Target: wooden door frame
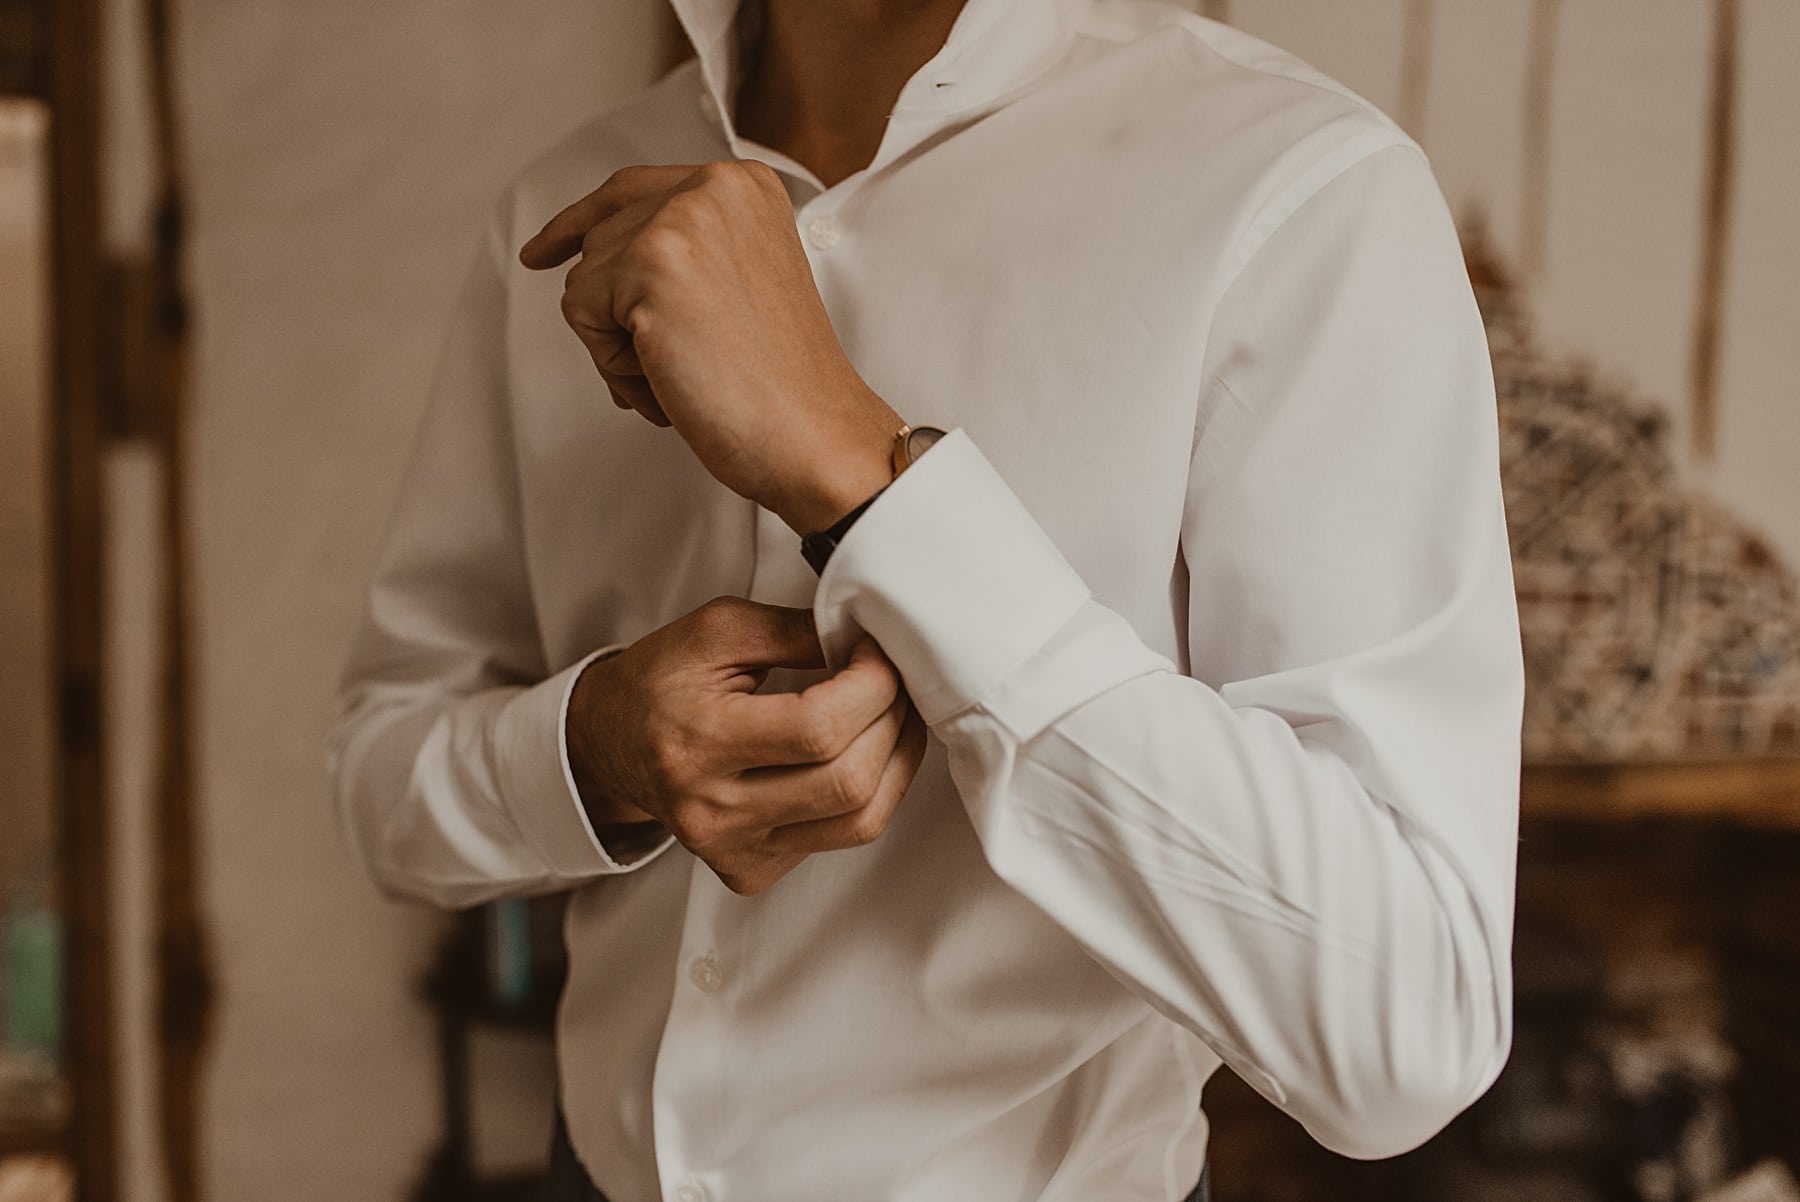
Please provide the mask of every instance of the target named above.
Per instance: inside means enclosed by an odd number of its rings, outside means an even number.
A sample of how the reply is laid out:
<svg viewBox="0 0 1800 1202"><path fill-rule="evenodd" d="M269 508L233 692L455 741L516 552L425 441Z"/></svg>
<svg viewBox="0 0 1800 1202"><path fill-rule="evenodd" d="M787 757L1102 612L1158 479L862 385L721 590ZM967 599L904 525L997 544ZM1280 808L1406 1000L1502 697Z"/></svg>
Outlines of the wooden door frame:
<svg viewBox="0 0 1800 1202"><path fill-rule="evenodd" d="M99 153L99 14L96 0L47 0L49 30L47 96L51 112L52 431L53 679L58 690L56 807L60 852L61 908L65 921L65 1012L68 1016L67 1059L74 1104L65 1147L76 1169L78 1202L114 1202L118 1192L110 881L107 870L110 831L103 726L105 547L99 376L101 271Z"/></svg>

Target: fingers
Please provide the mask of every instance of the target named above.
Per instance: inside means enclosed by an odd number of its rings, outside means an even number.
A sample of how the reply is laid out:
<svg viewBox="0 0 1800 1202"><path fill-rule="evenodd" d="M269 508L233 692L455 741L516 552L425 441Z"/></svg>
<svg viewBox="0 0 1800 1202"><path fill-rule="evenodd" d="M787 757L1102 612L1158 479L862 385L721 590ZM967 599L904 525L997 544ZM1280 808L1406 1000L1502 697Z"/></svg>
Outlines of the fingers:
<svg viewBox="0 0 1800 1202"><path fill-rule="evenodd" d="M672 424L656 399L647 379L640 374L624 374L602 368L599 373L606 384L615 404L622 409L634 410L653 424L668 429Z"/></svg>
<svg viewBox="0 0 1800 1202"><path fill-rule="evenodd" d="M896 670L872 640L862 639L841 671L799 694L755 695L752 691L771 668L820 666L823 660L810 611L722 596L644 638L626 654L642 659L647 716L633 753L646 767L657 818L737 893L761 892L815 850L858 845L879 836L917 769L926 739ZM768 846L774 831L796 827ZM835 826L809 825L839 819Z"/></svg>
<svg viewBox="0 0 1800 1202"><path fill-rule="evenodd" d="M747 860L744 868L737 870L711 865L722 882L735 893L746 896L753 896L763 892L806 859L807 855L802 853L784 856L758 856Z"/></svg>
<svg viewBox="0 0 1800 1202"><path fill-rule="evenodd" d="M872 843L883 835L917 773L927 746L926 727L916 711L903 697L892 710L899 718L899 730L891 745L884 736L871 745L882 754L878 778L861 804L840 814L779 825L764 832L759 841L722 856L701 852L703 858L727 887L742 895L760 894L815 852L847 849ZM822 767L798 771L820 772Z"/></svg>
<svg viewBox="0 0 1800 1202"><path fill-rule="evenodd" d="M593 280L595 269L590 260L584 259L568 273L561 304L564 319L581 340L617 407L635 411L653 424L668 429L672 424L650 386L630 333L614 319L604 298L597 298L586 285Z"/></svg>
<svg viewBox="0 0 1800 1202"><path fill-rule="evenodd" d="M909 702L902 695L853 738L839 755L822 763L749 769L738 776L730 805L744 815L756 817L753 825L766 829L850 813L865 807L877 790L883 771L902 733Z"/></svg>
<svg viewBox="0 0 1800 1202"><path fill-rule="evenodd" d="M881 837L920 767L927 743L926 727L916 711L907 703L898 738L884 762L871 799L859 809L833 816L780 826L771 832L764 846L765 852L785 859L818 852L865 846Z"/></svg>
<svg viewBox="0 0 1800 1202"><path fill-rule="evenodd" d="M741 694L721 701L716 730L726 761L741 771L759 767L823 764L836 759L901 697L901 682L896 670L872 641L866 640L855 648L847 665L835 675L798 693L763 695Z"/></svg>
<svg viewBox="0 0 1800 1202"><path fill-rule="evenodd" d="M522 265L534 270L543 270L559 265L581 250L583 241L590 229L638 200L676 188L700 169L697 165L671 165L667 166L634 166L617 171L598 188L563 209L521 247L519 256Z"/></svg>

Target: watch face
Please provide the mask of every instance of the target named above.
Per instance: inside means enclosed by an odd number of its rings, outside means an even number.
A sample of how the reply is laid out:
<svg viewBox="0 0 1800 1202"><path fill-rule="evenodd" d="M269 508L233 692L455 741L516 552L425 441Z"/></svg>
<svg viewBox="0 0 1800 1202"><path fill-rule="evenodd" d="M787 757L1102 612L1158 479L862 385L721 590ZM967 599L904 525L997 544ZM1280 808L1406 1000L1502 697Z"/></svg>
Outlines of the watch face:
<svg viewBox="0 0 1800 1202"><path fill-rule="evenodd" d="M906 455L908 463L917 462L922 455L945 436L947 432L939 427L922 426L911 429L906 441Z"/></svg>

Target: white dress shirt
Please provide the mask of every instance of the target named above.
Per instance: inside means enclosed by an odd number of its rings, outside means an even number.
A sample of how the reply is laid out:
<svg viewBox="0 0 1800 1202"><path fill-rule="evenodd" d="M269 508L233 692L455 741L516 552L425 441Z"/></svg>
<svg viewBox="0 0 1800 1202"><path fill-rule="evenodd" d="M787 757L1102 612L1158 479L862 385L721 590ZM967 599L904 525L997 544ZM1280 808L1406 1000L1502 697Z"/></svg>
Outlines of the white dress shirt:
<svg viewBox="0 0 1800 1202"><path fill-rule="evenodd" d="M571 970L558 1025L562 1099L578 1155L613 1202L1169 1202L1186 1196L1205 1160L1202 1085L1222 1061L1337 1151L1392 1155L1425 1140L1490 1084L1510 1047L1509 961L1522 674L1499 483L1492 374L1451 221L1420 150L1371 106L1268 45L1168 6L1083 0L970 0L943 50L905 86L872 166L833 186L731 130L733 0L677 0L701 59L575 133L523 173L497 210L458 308L349 675L333 773L354 843L384 887L448 905L568 888ZM819 290L852 363L906 420L955 430L866 511L818 580L790 530L710 479L676 435L615 408L559 309L562 272L525 272L515 249L552 214L625 164L759 157L783 170ZM815 855L761 896L738 897L679 845L608 855L573 792L561 730L572 681L598 647L627 643L723 593L813 608L834 663L865 629L896 663L933 736L924 766L883 839L862 849Z"/></svg>

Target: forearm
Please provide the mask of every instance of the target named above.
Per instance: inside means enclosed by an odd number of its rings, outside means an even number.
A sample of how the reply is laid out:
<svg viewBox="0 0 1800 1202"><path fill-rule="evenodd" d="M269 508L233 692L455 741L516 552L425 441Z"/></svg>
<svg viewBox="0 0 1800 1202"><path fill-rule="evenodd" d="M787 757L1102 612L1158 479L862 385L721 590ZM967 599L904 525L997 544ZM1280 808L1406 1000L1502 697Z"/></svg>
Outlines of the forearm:
<svg viewBox="0 0 1800 1202"><path fill-rule="evenodd" d="M866 629L888 649L950 757L957 784L994 871L1042 909L1148 1003L1206 1039L1224 1059L1333 1148L1355 1155L1393 1154L1422 1141L1476 1096L1498 1069L1509 1041L1509 947L1521 672L1500 511L1486 496L1442 511L1456 562L1403 599L1403 613L1354 607L1358 579L1323 575L1277 592L1317 611L1293 616L1289 630L1331 631L1336 653L1287 663L1216 687L1178 672L1118 613L1099 603L966 440L953 435L898 481L841 545L820 585L819 625L829 648Z"/></svg>
<svg viewBox="0 0 1800 1202"><path fill-rule="evenodd" d="M1128 679L1037 731L983 706L967 710L933 729L950 748L953 772L994 871L1074 935L1091 954L1164 1014L1199 1034L1243 1076L1332 1148L1351 1155L1391 1155L1421 1143L1485 1089L1504 1060L1509 1038L1510 895L1495 864L1468 864L1414 816L1373 795L1358 775L1374 769L1267 708L1233 705L1198 681L1165 670ZM1509 813L1517 775L1500 738L1460 747L1465 773L1457 803L1472 812ZM1097 629L1084 640L1093 654L1108 625L1127 658L1131 631L1096 605L1076 621Z"/></svg>

